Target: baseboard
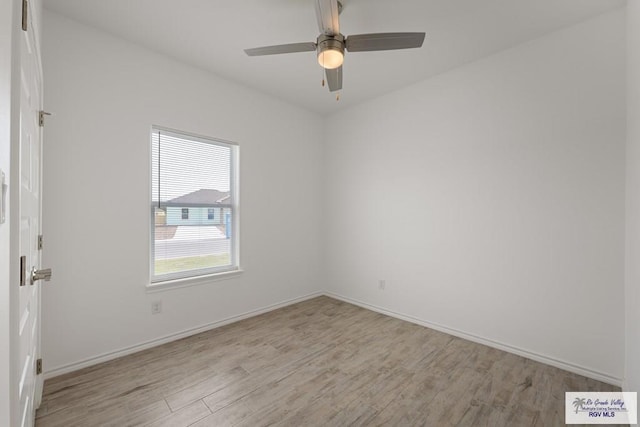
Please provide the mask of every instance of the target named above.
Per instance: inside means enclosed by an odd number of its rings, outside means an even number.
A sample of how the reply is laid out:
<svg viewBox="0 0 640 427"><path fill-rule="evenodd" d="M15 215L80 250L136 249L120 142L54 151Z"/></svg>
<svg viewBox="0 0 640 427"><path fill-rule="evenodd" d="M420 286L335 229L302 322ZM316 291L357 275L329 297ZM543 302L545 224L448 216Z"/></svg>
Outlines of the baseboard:
<svg viewBox="0 0 640 427"><path fill-rule="evenodd" d="M76 362L51 369L44 372L44 380L48 379L111 360L157 346L223 326L242 320L262 314L317 297L324 295L324 292L316 292L300 297L291 299L247 312L176 333L171 334L139 344L99 355Z"/></svg>
<svg viewBox="0 0 640 427"><path fill-rule="evenodd" d="M323 295L392 317L436 330L461 338L511 353L542 363L606 383L620 387L623 385L623 380L614 376L551 357L514 346L489 339L445 326L420 319L413 316L403 314L348 297L331 292L325 291Z"/></svg>

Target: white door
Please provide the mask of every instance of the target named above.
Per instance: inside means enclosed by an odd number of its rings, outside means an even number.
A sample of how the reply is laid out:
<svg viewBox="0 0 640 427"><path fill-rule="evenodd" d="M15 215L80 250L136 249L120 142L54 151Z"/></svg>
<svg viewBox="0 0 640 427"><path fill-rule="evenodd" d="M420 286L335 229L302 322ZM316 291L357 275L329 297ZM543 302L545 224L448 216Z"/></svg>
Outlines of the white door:
<svg viewBox="0 0 640 427"><path fill-rule="evenodd" d="M42 80L39 54L33 26L33 20L29 18L27 31L21 31L20 62L20 105L20 132L19 149L20 160L17 166L19 170L19 210L20 228L19 243L20 265L18 341L18 359L19 373L18 386L19 412L18 417L21 427L29 427L34 424L35 410L40 403L42 390L42 375L36 374L37 362L40 357L40 282L32 280L33 272L40 270L40 261L39 238L41 226L41 127L39 121L39 115L42 105Z"/></svg>

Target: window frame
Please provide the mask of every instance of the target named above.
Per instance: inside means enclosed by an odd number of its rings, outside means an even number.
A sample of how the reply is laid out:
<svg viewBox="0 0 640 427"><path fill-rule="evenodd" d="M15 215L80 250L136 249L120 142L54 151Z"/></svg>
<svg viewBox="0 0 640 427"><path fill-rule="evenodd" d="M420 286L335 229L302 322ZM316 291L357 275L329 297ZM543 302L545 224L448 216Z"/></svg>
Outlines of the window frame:
<svg viewBox="0 0 640 427"><path fill-rule="evenodd" d="M150 209L149 238L149 279L146 286L148 291L160 290L167 288L190 286L235 276L243 271L240 267L240 254L239 219L240 215L239 188L239 144L218 138L205 136L155 125L152 125L149 131L149 160L150 168L148 178L149 189L148 194L148 205ZM154 169L152 150L154 131L177 138L230 148L230 162L229 166L230 184L229 192L231 201L226 207L231 209L230 265L219 267L206 268L159 275L155 276L155 210L158 202L153 200L153 177Z"/></svg>

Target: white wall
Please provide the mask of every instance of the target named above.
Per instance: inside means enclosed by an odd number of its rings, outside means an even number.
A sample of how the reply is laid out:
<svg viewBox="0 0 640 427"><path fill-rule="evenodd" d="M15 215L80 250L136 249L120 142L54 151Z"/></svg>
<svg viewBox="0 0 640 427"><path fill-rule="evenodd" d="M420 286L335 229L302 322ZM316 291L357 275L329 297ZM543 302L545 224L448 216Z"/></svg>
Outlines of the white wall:
<svg viewBox="0 0 640 427"><path fill-rule="evenodd" d="M53 268L53 280L45 286L43 314L43 347L46 372L101 355L319 291L321 192L320 170L322 123L320 117L115 38L52 13L46 13L44 33L45 107L54 114L45 127L44 210L44 265ZM144 288L148 281L150 127L154 124L240 143L241 169L241 266L245 271L238 278L147 295ZM151 301L163 301L163 314L151 316Z"/></svg>
<svg viewBox="0 0 640 427"><path fill-rule="evenodd" d="M337 295L510 347L552 363L618 384L623 376L624 316L624 264L625 10L619 10L470 64L330 117L325 155L326 199L333 206L327 213L326 241L327 289ZM386 290L378 290L379 279L386 280Z"/></svg>
<svg viewBox="0 0 640 427"><path fill-rule="evenodd" d="M640 256L640 2L636 0L629 0L627 7L627 82L628 88L627 103L627 160L626 191L627 202L626 209L627 240L626 267L626 326L627 330L626 339L626 365L625 390L640 392L640 264L638 260Z"/></svg>

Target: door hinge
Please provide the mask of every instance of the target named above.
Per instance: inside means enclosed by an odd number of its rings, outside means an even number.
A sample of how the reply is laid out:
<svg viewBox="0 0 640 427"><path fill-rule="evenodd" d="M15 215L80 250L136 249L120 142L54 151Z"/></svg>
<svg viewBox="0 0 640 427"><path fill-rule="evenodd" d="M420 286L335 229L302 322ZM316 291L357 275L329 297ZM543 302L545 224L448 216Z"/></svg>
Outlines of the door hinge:
<svg viewBox="0 0 640 427"><path fill-rule="evenodd" d="M36 375L38 375L42 373L42 358L40 358L36 360Z"/></svg>
<svg viewBox="0 0 640 427"><path fill-rule="evenodd" d="M43 248L43 235L38 235L38 239L37 246L38 250L42 250Z"/></svg>
<svg viewBox="0 0 640 427"><path fill-rule="evenodd" d="M49 116L52 115L51 113L41 110L39 112L39 126L42 127L43 127L45 123L44 120L45 116Z"/></svg>
<svg viewBox="0 0 640 427"><path fill-rule="evenodd" d="M28 28L28 5L27 0L22 0L22 30L27 32Z"/></svg>

